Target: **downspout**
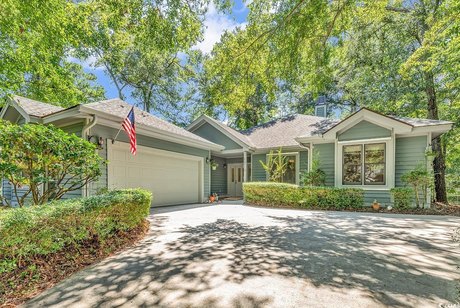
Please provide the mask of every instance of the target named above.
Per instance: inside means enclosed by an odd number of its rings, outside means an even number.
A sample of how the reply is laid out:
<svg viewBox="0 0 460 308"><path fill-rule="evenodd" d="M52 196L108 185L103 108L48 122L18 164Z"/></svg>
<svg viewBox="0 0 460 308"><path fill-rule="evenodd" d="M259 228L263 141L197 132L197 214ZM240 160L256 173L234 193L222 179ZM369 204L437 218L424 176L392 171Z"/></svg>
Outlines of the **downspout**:
<svg viewBox="0 0 460 308"><path fill-rule="evenodd" d="M86 136L89 130L97 124L97 117L96 115L92 115L92 121L84 126L82 130L82 139L83 137L86 141L87 136Z"/></svg>
<svg viewBox="0 0 460 308"><path fill-rule="evenodd" d="M87 136L90 129L96 125L98 119L96 115L92 115L92 120L83 127L82 132L82 137L84 140L88 140ZM82 197L87 197L88 195L88 184L82 188Z"/></svg>

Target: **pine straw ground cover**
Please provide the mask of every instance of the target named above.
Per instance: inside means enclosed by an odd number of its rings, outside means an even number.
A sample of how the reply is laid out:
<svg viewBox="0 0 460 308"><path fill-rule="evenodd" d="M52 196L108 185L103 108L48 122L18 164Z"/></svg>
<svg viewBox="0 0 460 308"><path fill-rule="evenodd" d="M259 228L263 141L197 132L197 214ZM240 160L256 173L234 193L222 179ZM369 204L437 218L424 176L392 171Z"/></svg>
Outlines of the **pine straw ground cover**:
<svg viewBox="0 0 460 308"><path fill-rule="evenodd" d="M372 207L368 206L364 206L361 208L352 207L346 208L327 208L312 206L308 207L308 208L290 205L286 205L280 204L275 205L266 203L254 202L247 202L246 200L245 205L252 206L268 208L276 208L297 209L301 210L324 211L334 211L357 212L380 213L400 214L423 215L441 215L456 216L460 216L460 206L456 205L432 205L431 208L411 208L403 209L393 208L389 210L383 208L377 211L372 209Z"/></svg>
<svg viewBox="0 0 460 308"><path fill-rule="evenodd" d="M11 209L0 212L0 281L0 307L14 307L26 301L74 273L113 254L134 244L145 236L150 228L147 219L151 202L151 193L141 190L124 190L110 192L104 195L53 203L45 206L16 209Z"/></svg>

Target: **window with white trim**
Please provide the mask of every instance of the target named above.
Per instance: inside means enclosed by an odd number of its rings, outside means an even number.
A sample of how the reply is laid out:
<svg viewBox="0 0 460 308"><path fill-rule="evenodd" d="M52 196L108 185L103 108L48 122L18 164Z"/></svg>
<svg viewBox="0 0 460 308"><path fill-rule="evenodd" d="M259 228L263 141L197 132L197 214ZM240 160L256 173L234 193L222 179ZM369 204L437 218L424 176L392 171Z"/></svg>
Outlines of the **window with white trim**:
<svg viewBox="0 0 460 308"><path fill-rule="evenodd" d="M370 143L368 144L361 144L343 145L343 159L342 182L343 185L386 185L386 171L386 143Z"/></svg>
<svg viewBox="0 0 460 308"><path fill-rule="evenodd" d="M284 153L282 154L283 158L283 162L285 165L285 172L281 176L280 182L285 183L296 184L297 182L297 172L298 174L297 167L298 169L297 162L298 164L297 159L298 159L296 154ZM275 156L278 154L267 154L267 157L271 155Z"/></svg>

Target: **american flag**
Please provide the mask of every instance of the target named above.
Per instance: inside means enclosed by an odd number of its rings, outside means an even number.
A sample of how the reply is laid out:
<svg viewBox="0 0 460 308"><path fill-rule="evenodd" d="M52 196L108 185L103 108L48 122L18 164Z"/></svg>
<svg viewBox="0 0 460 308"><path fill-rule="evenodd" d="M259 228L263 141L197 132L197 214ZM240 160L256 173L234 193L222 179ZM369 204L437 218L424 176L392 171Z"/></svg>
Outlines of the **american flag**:
<svg viewBox="0 0 460 308"><path fill-rule="evenodd" d="M133 107L125 119L122 124L122 128L124 129L128 136L130 140L130 150L133 155L137 154L136 153L137 148L136 137L135 124L134 107Z"/></svg>

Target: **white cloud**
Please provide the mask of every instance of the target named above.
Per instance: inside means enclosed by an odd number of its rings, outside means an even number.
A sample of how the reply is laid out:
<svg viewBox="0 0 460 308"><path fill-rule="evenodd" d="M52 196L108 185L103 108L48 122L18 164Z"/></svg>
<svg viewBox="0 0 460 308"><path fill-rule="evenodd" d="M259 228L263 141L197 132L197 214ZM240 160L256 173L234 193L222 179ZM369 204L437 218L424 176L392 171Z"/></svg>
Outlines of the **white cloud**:
<svg viewBox="0 0 460 308"><path fill-rule="evenodd" d="M209 5L208 10L205 16L204 24L205 28L203 41L200 42L193 47L194 49L198 49L205 53L210 53L215 43L219 41L223 33L227 30L232 31L238 26L243 27L245 26L245 23L239 23L233 19L229 16L218 12L213 3Z"/></svg>

